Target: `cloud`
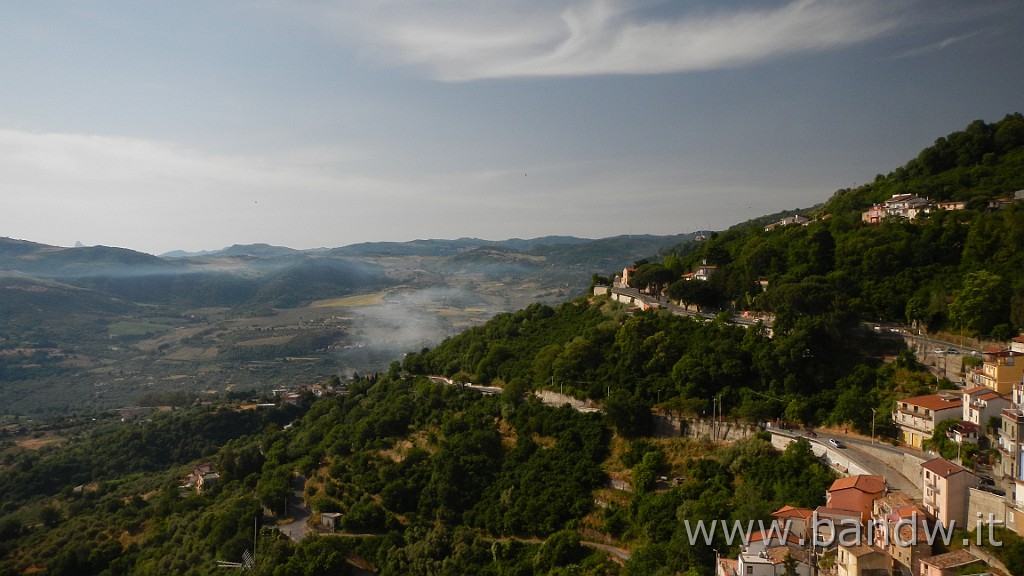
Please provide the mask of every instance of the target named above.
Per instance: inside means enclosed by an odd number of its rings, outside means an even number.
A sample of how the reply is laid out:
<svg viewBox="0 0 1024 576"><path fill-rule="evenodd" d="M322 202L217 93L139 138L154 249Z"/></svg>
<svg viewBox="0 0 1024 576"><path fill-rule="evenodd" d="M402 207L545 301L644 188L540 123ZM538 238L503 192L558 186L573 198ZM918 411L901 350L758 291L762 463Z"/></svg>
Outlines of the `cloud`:
<svg viewBox="0 0 1024 576"><path fill-rule="evenodd" d="M910 50L898 55L897 58L907 58L914 57L942 51L951 46L970 39L982 33L980 30L973 32L952 37L948 37L936 42Z"/></svg>
<svg viewBox="0 0 1024 576"><path fill-rule="evenodd" d="M668 3L637 0L548 0L529 2L470 0L349 2L344 0L331 4L319 4L308 15L346 41L354 41L371 58L424 69L430 76L447 81L464 81L488 78L677 73L738 67L802 52L832 49L870 40L892 31L902 23L897 11L880 2L851 2L844 0L793 0L766 8L763 3L752 3L742 8L726 8L714 2L710 8L692 8L680 12Z"/></svg>

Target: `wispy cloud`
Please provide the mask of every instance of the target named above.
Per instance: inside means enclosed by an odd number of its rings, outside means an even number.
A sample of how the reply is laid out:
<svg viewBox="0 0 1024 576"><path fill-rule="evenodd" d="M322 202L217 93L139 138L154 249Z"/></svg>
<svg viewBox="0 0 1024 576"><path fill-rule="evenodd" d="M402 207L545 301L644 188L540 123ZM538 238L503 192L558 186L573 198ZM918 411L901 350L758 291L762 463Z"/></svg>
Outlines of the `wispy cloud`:
<svg viewBox="0 0 1024 576"><path fill-rule="evenodd" d="M981 30L956 36L945 38L939 41L904 52L898 55L897 58L905 58L914 57L941 51L953 45L967 40L981 34Z"/></svg>
<svg viewBox="0 0 1024 576"><path fill-rule="evenodd" d="M831 49L864 42L890 32L903 23L898 11L879 1L851 2L844 0L792 0L766 7L762 2L749 2L745 7L715 3L702 7L690 6L681 10L670 2L636 0L543 0L511 3L503 0L444 0L427 3L410 0L384 0L376 2L340 2L318 5L309 15L343 40L357 42L361 50L371 58L422 69L433 77L453 82L487 78L677 73L735 67L802 52Z"/></svg>

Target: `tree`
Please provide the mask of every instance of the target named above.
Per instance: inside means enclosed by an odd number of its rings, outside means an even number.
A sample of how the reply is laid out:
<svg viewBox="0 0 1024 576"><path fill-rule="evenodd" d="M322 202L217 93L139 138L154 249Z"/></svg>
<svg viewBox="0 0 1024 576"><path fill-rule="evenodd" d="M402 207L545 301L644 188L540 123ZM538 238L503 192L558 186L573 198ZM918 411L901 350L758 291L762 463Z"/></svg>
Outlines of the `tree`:
<svg viewBox="0 0 1024 576"><path fill-rule="evenodd" d="M666 465L665 457L660 449L655 449L645 453L640 463L633 468L632 475L633 487L635 492L640 493L650 491L654 486L659 475L661 475Z"/></svg>
<svg viewBox="0 0 1024 576"><path fill-rule="evenodd" d="M960 289L954 292L952 302L949 308L951 317L958 326L985 334L989 334L993 328L1007 318L1009 313L1009 292L1001 277L986 270L980 270L965 275Z"/></svg>
<svg viewBox="0 0 1024 576"><path fill-rule="evenodd" d="M606 399L605 406L606 413L612 424L621 435L628 438L633 438L650 434L653 428L653 423L650 405L637 396L631 394L623 389L617 389Z"/></svg>
<svg viewBox="0 0 1024 576"><path fill-rule="evenodd" d="M639 267L631 277L630 282L631 286L643 290L648 290L656 295L660 295L664 287L670 283L677 275L670 269L661 264L653 263L649 263Z"/></svg>

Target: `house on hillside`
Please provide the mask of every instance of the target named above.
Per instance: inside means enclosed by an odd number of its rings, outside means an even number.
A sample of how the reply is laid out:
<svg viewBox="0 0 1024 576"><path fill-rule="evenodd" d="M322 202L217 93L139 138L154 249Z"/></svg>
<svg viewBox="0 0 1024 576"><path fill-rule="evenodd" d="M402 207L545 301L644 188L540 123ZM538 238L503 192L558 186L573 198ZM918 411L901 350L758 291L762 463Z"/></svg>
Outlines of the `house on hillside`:
<svg viewBox="0 0 1024 576"><path fill-rule="evenodd" d="M1003 409L1000 415L1000 427L997 440L997 447L1001 457L1001 475L1024 480L1024 426L1024 406L1015 402L1012 407ZM1015 399L1020 393L1019 391L1024 385L1018 384L1015 388Z"/></svg>
<svg viewBox="0 0 1024 576"><path fill-rule="evenodd" d="M790 533L796 535L805 541L810 541L812 537L813 510L808 508L800 508L787 505L772 513L772 517L782 526L789 529Z"/></svg>
<svg viewBox="0 0 1024 576"><path fill-rule="evenodd" d="M962 210L966 209L966 201L945 201L943 202L937 202L935 207L939 210L950 211L955 211Z"/></svg>
<svg viewBox="0 0 1024 576"><path fill-rule="evenodd" d="M921 563L920 576L953 576L957 574L976 574L991 573L986 564L966 549L961 549L923 559ZM967 568L977 563L977 569Z"/></svg>
<svg viewBox="0 0 1024 576"><path fill-rule="evenodd" d="M979 482L978 477L968 470L946 459L940 457L921 463L922 475L922 503L926 512L933 516L946 527L953 526L969 529L968 518L968 488L978 486Z"/></svg>
<svg viewBox="0 0 1024 576"><path fill-rule="evenodd" d="M931 556L933 549L929 541L928 516L909 496L896 492L875 501L873 516L875 531L873 544L876 548L887 551L891 559L891 574L919 574L920 560Z"/></svg>
<svg viewBox="0 0 1024 576"><path fill-rule="evenodd" d="M1000 416L1000 426L997 438L997 447L1000 454L1000 464L993 472L1012 479L1011 493L1009 498L1011 509L1007 511L1007 525L1019 534L1024 535L1024 382L1014 384L1011 400L1011 406L1003 410Z"/></svg>
<svg viewBox="0 0 1024 576"><path fill-rule="evenodd" d="M211 488L220 480L220 476L216 471L215 464L211 462L207 462L195 466L185 481L185 487L192 487L196 492L200 493Z"/></svg>
<svg viewBox="0 0 1024 576"><path fill-rule="evenodd" d="M980 427L972 422L961 420L950 427L946 432L946 437L959 445L969 444L974 445L978 444L980 433Z"/></svg>
<svg viewBox="0 0 1024 576"><path fill-rule="evenodd" d="M855 545L839 545L836 556L836 576L888 576L891 560L887 552L872 546L863 544Z"/></svg>
<svg viewBox="0 0 1024 576"><path fill-rule="evenodd" d="M802 215L794 215L785 217L776 222L769 224L764 227L764 232L769 232L778 227L783 227L791 225L806 225L812 221Z"/></svg>
<svg viewBox="0 0 1024 576"><path fill-rule="evenodd" d="M983 364L972 373L972 383L977 386L983 386L1003 395L1009 395L1014 384L1020 382L1024 374L1024 352L1008 349L988 349L983 352Z"/></svg>
<svg viewBox="0 0 1024 576"><path fill-rule="evenodd" d="M681 278L688 281L693 280L705 281L709 280L712 274L717 270L717 266L712 265L708 265L705 259L700 266L697 267L691 272L683 274Z"/></svg>
<svg viewBox="0 0 1024 576"><path fill-rule="evenodd" d="M861 522L867 522L871 517L875 500L884 496L886 489L885 477L879 475L857 475L836 479L826 493L826 507L833 509L844 510L856 513L859 517Z"/></svg>
<svg viewBox="0 0 1024 576"><path fill-rule="evenodd" d="M933 206L933 201L918 197L912 194L897 194L880 204L875 204L862 214L862 222L869 224L876 224L888 217L897 217L907 220L915 220L918 215L930 212Z"/></svg>
<svg viewBox="0 0 1024 576"><path fill-rule="evenodd" d="M987 387L978 386L963 392L963 410L962 419L973 424L982 429L987 426L990 418L1000 416L1003 410L1011 407L1011 402L1009 398Z"/></svg>
<svg viewBox="0 0 1024 576"><path fill-rule="evenodd" d="M801 576L811 576L812 572L807 551L798 546L775 546L756 553L741 551L738 558L737 572L742 576L777 576L785 572L785 563L788 557L795 560L796 575Z"/></svg>
<svg viewBox="0 0 1024 576"><path fill-rule="evenodd" d="M923 441L931 437L938 422L949 419L959 419L962 415L962 400L956 396L939 394L927 395L897 400L895 409L892 415L893 421L900 430L900 441L907 445L920 449Z"/></svg>

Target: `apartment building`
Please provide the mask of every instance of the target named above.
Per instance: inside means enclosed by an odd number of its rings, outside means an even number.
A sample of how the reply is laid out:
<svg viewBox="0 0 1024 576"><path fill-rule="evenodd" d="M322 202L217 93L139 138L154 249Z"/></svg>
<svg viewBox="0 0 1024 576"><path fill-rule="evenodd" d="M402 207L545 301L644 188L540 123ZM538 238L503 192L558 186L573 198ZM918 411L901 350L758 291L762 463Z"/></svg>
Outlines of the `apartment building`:
<svg viewBox="0 0 1024 576"><path fill-rule="evenodd" d="M932 394L897 400L892 417L893 421L900 430L900 439L904 444L920 449L924 440L928 439L933 435L936 425L940 422L947 419L960 419L963 412L963 402L961 398L955 395L945 394Z"/></svg>

